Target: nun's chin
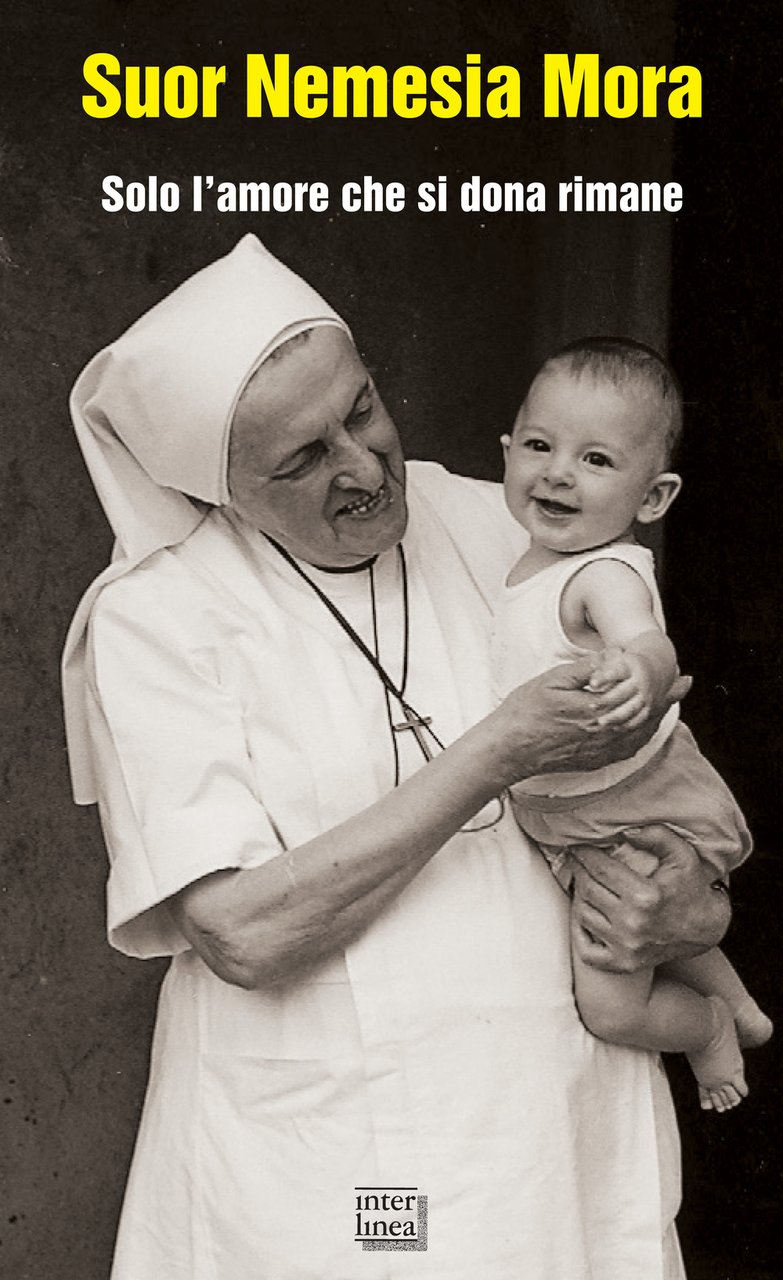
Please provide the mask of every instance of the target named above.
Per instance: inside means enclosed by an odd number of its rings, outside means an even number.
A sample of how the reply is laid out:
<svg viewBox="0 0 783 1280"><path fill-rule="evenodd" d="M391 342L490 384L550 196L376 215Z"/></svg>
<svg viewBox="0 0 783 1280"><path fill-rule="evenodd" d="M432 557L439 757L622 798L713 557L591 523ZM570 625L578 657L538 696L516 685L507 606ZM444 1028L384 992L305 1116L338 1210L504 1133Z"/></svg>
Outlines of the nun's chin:
<svg viewBox="0 0 783 1280"><path fill-rule="evenodd" d="M387 481L377 495L338 511L333 519L332 564L325 558L309 561L325 567L343 567L381 554L399 542L405 533L408 515L404 491L398 483ZM339 553L339 562L334 560L334 553Z"/></svg>

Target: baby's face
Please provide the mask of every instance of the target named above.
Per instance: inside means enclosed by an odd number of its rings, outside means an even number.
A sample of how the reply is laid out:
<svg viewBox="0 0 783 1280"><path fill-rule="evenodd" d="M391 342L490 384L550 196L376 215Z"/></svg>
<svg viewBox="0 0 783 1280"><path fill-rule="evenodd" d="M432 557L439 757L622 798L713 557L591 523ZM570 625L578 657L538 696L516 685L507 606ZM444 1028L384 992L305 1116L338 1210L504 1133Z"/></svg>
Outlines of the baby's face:
<svg viewBox="0 0 783 1280"><path fill-rule="evenodd" d="M517 418L511 439L503 438L506 457L504 488L509 509L535 542L560 553L572 553L603 545L627 534L644 508L649 491L660 470L662 447L659 402L639 388L618 389L595 381L590 374L578 376L556 368L537 377Z"/></svg>

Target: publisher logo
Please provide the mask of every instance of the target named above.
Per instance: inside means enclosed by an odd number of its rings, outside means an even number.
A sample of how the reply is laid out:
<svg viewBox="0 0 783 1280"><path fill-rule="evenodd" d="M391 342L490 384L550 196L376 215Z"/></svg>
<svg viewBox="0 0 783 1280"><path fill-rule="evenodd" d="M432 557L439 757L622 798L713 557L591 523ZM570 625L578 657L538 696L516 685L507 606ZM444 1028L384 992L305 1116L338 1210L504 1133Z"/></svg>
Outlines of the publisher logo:
<svg viewBox="0 0 783 1280"><path fill-rule="evenodd" d="M355 1239L365 1251L427 1251L427 1197L415 1187L355 1187Z"/></svg>

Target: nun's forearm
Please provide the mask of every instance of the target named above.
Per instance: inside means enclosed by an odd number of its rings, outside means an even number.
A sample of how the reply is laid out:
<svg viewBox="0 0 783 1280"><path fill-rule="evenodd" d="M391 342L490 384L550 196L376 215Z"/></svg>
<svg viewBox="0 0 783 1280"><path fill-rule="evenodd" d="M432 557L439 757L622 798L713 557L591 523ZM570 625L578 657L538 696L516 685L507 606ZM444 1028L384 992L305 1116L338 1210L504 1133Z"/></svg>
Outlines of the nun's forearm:
<svg viewBox="0 0 783 1280"><path fill-rule="evenodd" d="M276 988L293 983L354 941L410 882L428 861L472 816L509 784L549 769L596 766L618 756L618 741L635 750L637 745L615 728L602 730L593 723L595 712L582 686L589 678L589 663L556 668L512 693L498 708L387 796L337 827L255 868L219 871L185 888L172 902L175 918L186 938L218 976L235 985L250 988Z"/></svg>
<svg viewBox="0 0 783 1280"><path fill-rule="evenodd" d="M296 849L278 855L259 867L217 872L185 888L172 902L173 913L186 938L214 972L228 982L247 988L276 988L291 985L354 941L402 891L429 860L498 790L499 756L492 718L487 718L378 803Z"/></svg>

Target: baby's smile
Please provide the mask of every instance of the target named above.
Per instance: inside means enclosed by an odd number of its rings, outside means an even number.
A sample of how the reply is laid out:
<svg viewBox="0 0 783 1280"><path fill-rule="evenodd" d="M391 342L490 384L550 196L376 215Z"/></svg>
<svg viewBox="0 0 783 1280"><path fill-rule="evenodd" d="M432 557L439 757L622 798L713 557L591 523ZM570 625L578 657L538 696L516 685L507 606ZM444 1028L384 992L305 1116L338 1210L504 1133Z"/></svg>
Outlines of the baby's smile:
<svg viewBox="0 0 783 1280"><path fill-rule="evenodd" d="M661 515L679 488L679 479L659 470L664 460L663 412L659 396L633 384L618 386L587 374L581 377L554 366L537 376L518 415L511 435L503 438L506 460L504 487L509 510L530 534L531 542L558 554L570 554L633 536L634 522L660 518L656 504L662 502Z"/></svg>
<svg viewBox="0 0 783 1280"><path fill-rule="evenodd" d="M533 499L541 511L546 515L553 517L565 517L578 514L580 510L578 506L565 503L549 498L533 495Z"/></svg>

